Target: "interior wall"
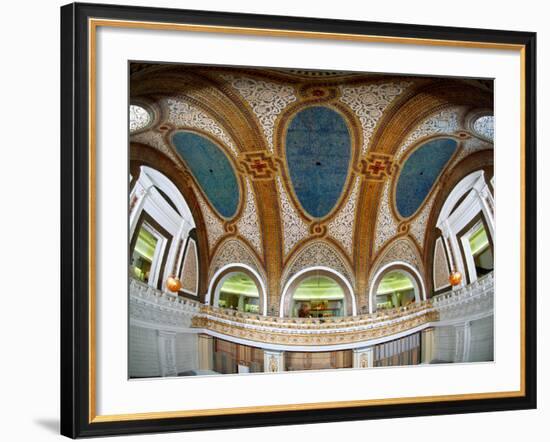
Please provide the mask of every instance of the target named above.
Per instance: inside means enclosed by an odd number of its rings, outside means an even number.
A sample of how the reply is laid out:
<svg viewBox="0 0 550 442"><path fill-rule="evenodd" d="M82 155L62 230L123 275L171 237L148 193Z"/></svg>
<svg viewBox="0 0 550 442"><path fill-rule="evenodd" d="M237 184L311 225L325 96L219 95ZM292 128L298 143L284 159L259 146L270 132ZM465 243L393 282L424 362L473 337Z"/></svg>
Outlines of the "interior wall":
<svg viewBox="0 0 550 442"><path fill-rule="evenodd" d="M158 377L162 376L161 367L161 352L159 346L159 330L135 326L130 326L129 331L129 358L128 373L130 378ZM175 333L175 352L176 370L178 374L189 370L195 370L199 368L198 353L198 342L197 335L193 333Z"/></svg>
<svg viewBox="0 0 550 442"><path fill-rule="evenodd" d="M343 350L345 351L321 352L312 353L308 352L285 352L285 370L289 371L302 370L338 369L341 368L351 368L353 361L352 350Z"/></svg>
<svg viewBox="0 0 550 442"><path fill-rule="evenodd" d="M475 362L485 362L494 360L493 348L494 336L493 322L495 317L492 315L484 318L454 325L435 327L434 331L435 335L434 356L432 363Z"/></svg>

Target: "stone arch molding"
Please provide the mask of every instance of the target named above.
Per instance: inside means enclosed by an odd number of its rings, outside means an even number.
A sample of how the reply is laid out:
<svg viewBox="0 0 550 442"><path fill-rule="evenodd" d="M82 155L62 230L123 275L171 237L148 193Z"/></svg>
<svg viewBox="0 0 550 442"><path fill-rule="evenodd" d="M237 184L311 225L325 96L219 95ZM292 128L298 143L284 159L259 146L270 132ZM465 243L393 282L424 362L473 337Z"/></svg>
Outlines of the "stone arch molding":
<svg viewBox="0 0 550 442"><path fill-rule="evenodd" d="M220 289L223 285L224 281L233 274L237 272L244 273L251 277L256 284L260 293L261 307L261 314L265 316L267 315L267 289L264 281L260 274L252 267L246 264L238 263L230 263L217 270L210 281L208 291L205 302L206 305L212 305L217 306L218 304L220 293Z"/></svg>
<svg viewBox="0 0 550 442"><path fill-rule="evenodd" d="M316 266L326 267L335 271L344 276L345 279L353 286L355 282L353 277L353 273L348 265L344 256L333 246L322 240L316 240L305 245L287 265L282 278L283 287L288 281L294 275L304 269Z"/></svg>
<svg viewBox="0 0 550 442"><path fill-rule="evenodd" d="M381 266L374 275L369 290L369 313L374 313L375 309L375 301L376 289L386 273L393 271L398 271L412 277L413 283L415 290L415 301L419 302L422 300L426 300L426 291L424 282L420 273L417 269L408 263L403 261L393 261Z"/></svg>
<svg viewBox="0 0 550 442"><path fill-rule="evenodd" d="M373 289L375 276L379 273L380 269L385 267L389 264L397 262L403 263L407 266L414 269L417 274L424 274L422 260L415 246L410 238L406 237L400 237L392 241L377 259L372 267L373 271L370 276L368 285L369 289L368 303L369 312L373 312L373 307L370 294ZM422 286L426 287L422 277L420 275L420 281L422 282Z"/></svg>
<svg viewBox="0 0 550 442"><path fill-rule="evenodd" d="M333 278L344 290L346 299L351 305L351 313L353 316L357 315L357 303L353 288L348 279L341 273L329 267L321 266L311 266L303 269L296 273L288 280L283 289L279 309L279 316L283 318L288 311L289 299L293 288L304 279L319 272Z"/></svg>
<svg viewBox="0 0 550 442"><path fill-rule="evenodd" d="M261 280L265 284L267 279L263 268L261 264L255 256L251 248L244 241L234 238L229 238L222 242L217 249L211 261L209 273L209 281L212 281L214 275L222 268L230 264L240 264L251 268L259 275Z"/></svg>
<svg viewBox="0 0 550 442"><path fill-rule="evenodd" d="M194 219L190 209L185 199L175 184L167 177L159 171L148 166L142 165L140 168L140 174L138 178L138 182L143 189L141 193L146 194L152 187L156 187L166 194L177 208L181 216L189 226L189 230L196 227ZM135 186L133 191L137 192L139 186Z"/></svg>

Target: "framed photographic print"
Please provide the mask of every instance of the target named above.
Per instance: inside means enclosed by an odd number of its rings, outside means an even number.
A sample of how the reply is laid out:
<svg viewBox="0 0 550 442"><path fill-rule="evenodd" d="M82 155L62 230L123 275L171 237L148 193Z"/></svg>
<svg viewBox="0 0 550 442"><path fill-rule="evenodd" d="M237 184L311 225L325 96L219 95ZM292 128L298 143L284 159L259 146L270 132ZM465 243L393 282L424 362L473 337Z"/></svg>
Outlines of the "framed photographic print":
<svg viewBox="0 0 550 442"><path fill-rule="evenodd" d="M536 245L535 40L534 33L72 3L61 8L62 199L61 432L70 437L258 426L535 408L536 404Z"/></svg>

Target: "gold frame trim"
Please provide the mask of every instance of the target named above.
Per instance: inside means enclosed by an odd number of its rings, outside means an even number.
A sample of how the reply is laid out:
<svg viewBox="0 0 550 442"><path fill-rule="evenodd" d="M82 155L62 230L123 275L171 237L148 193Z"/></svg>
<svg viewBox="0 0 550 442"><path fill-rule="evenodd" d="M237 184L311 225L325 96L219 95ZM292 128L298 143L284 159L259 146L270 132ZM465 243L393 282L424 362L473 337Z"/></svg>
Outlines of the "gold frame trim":
<svg viewBox="0 0 550 442"><path fill-rule="evenodd" d="M525 396L525 340L526 336L525 313L525 137L526 80L525 75L525 45L483 42L413 38L353 34L254 28L150 22L89 18L88 22L89 48L88 60L89 110L89 233L89 368L89 405L88 422L92 423L223 415L254 413L372 406L450 401L510 398ZM311 403L290 404L227 408L102 415L96 415L96 313L96 288L95 279L91 276L96 274L96 192L96 118L96 31L99 26L106 27L230 34L261 36L302 38L360 42L488 49L519 51L520 59L520 204L521 211L520 242L520 390L514 391L410 397Z"/></svg>

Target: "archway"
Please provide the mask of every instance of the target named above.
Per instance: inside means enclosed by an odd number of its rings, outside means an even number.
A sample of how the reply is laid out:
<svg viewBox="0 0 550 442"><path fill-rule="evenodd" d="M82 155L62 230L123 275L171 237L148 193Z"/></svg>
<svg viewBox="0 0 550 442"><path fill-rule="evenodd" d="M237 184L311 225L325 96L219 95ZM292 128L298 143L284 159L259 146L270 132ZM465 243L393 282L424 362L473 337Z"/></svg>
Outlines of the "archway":
<svg viewBox="0 0 550 442"><path fill-rule="evenodd" d="M344 276L332 269L319 266L304 269L292 276L283 289L280 306L280 317L326 317L356 315L356 302L352 287Z"/></svg>
<svg viewBox="0 0 550 442"><path fill-rule="evenodd" d="M424 284L421 276L417 270L409 264L404 262L392 262L380 268L375 275L369 293L369 312L373 313L379 308L393 308L408 305L414 302L419 302L426 299L426 294Z"/></svg>
<svg viewBox="0 0 550 442"><path fill-rule="evenodd" d="M480 276L493 270L493 256L492 245L494 234L494 200L488 184L485 178L483 169L469 174L456 184L444 202L437 219L436 226L441 232L442 240L447 250L450 262L451 268L458 271L464 276L461 282L462 285L473 282Z"/></svg>
<svg viewBox="0 0 550 442"><path fill-rule="evenodd" d="M207 300L206 304L210 304L216 307L228 308L244 312L265 315L267 314L267 299L266 288L259 274L251 267L247 265L238 263L240 264L228 264L217 271L212 278L209 288Z"/></svg>
<svg viewBox="0 0 550 442"><path fill-rule="evenodd" d="M178 269L183 259L183 245L187 241L190 232L197 227L187 201L172 180L157 170L148 166L142 165L139 169L139 174L131 190L129 199L130 269L132 277L161 290L166 289L166 279L171 275L178 276Z"/></svg>

